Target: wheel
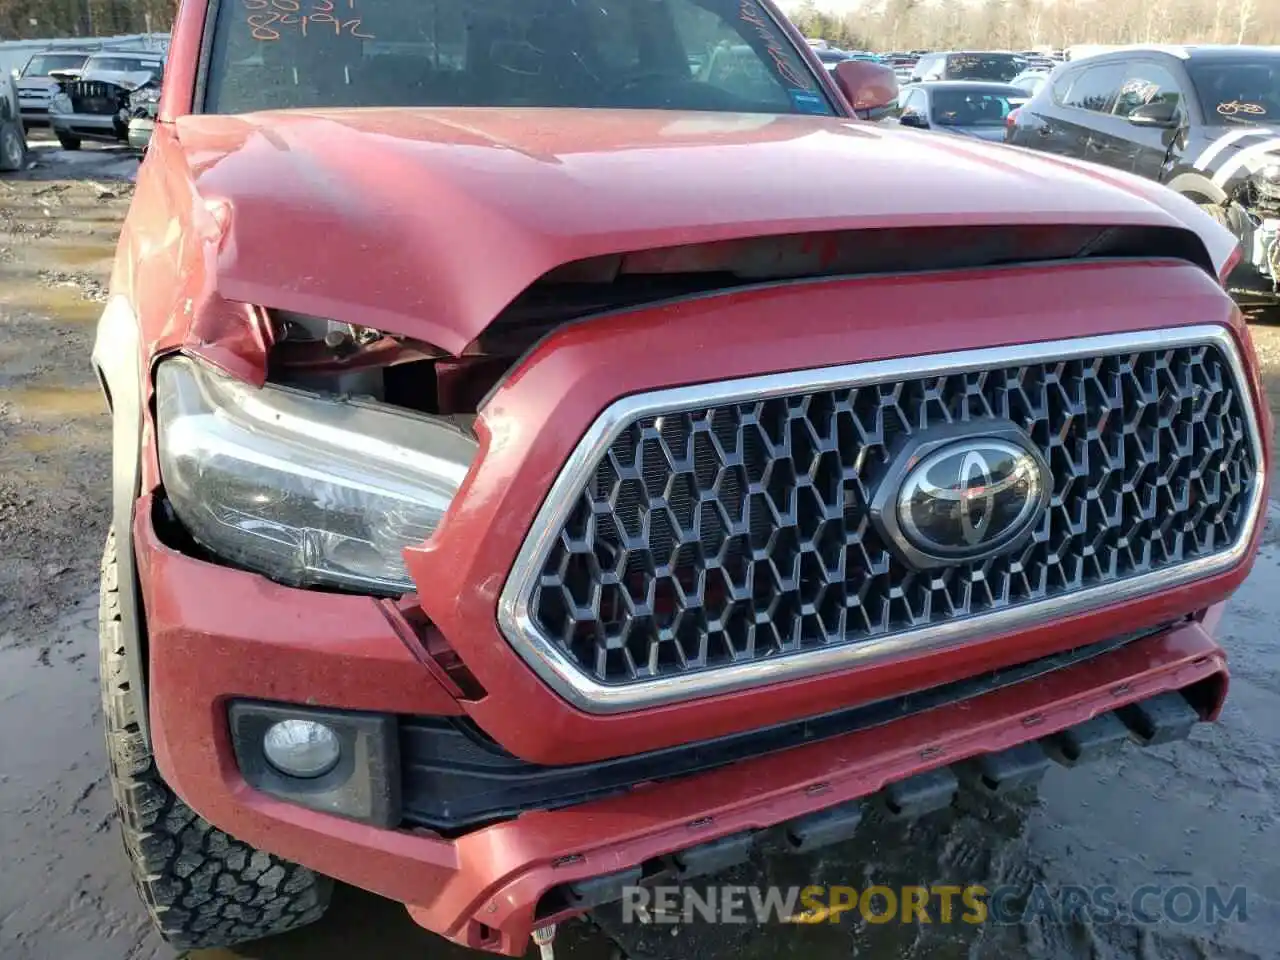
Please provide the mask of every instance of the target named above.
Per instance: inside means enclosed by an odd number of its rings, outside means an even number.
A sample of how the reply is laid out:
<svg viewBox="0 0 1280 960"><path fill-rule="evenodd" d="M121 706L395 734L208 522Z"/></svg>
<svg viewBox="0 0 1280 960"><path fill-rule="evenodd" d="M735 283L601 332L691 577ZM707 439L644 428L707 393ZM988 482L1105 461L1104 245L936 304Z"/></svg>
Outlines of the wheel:
<svg viewBox="0 0 1280 960"><path fill-rule="evenodd" d="M109 532L103 558L100 594L100 675L110 779L126 852L138 891L151 918L165 940L178 950L218 948L281 933L319 920L328 905L333 881L310 870L240 842L202 819L169 789L160 776L136 722L134 701L129 692L131 680L121 630L115 533Z"/></svg>
<svg viewBox="0 0 1280 960"><path fill-rule="evenodd" d="M1232 222L1227 209L1220 204L1210 203L1199 203L1200 208L1225 228L1235 233L1237 228Z"/></svg>
<svg viewBox="0 0 1280 960"><path fill-rule="evenodd" d="M75 151L80 149L82 142L80 138L64 134L60 132L56 134L59 143L64 150Z"/></svg>
<svg viewBox="0 0 1280 960"><path fill-rule="evenodd" d="M15 121L0 124L0 171L9 172L20 171L25 168L27 151L25 138L21 124Z"/></svg>

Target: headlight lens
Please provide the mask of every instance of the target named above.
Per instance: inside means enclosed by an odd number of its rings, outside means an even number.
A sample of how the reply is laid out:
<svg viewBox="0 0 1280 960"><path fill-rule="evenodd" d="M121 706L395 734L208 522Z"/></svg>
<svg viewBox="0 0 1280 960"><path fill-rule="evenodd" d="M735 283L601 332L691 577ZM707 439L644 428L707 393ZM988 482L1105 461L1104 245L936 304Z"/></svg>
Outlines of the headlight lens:
<svg viewBox="0 0 1280 960"><path fill-rule="evenodd" d="M132 107L137 107L158 103L160 96L160 92L159 88L152 86L148 86L133 91L129 96L129 101Z"/></svg>
<svg viewBox="0 0 1280 960"><path fill-rule="evenodd" d="M477 450L476 440L450 423L375 403L335 399L279 386L252 387L191 359L180 356L161 363L156 374L158 443L162 479L173 509L198 542L224 559L292 585L321 585L397 595L414 589L401 555L404 547L422 543L434 532L465 477Z"/></svg>
<svg viewBox="0 0 1280 960"><path fill-rule="evenodd" d="M72 109L72 103L70 97L64 93L58 93L50 100L48 110L52 113L69 113Z"/></svg>

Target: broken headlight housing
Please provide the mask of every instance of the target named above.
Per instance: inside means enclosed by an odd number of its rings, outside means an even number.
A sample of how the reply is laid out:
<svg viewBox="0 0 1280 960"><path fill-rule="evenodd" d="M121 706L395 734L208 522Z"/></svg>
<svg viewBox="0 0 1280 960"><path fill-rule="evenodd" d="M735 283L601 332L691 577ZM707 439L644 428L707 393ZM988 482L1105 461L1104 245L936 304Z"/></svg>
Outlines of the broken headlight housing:
<svg viewBox="0 0 1280 960"><path fill-rule="evenodd" d="M255 388L185 356L161 362L156 375L157 432L161 474L172 509L198 543L220 558L291 585L329 587L395 595L414 590L403 561L403 548L423 543L435 531L463 481L478 448L476 439L451 423L384 404L341 398L273 385Z"/></svg>
<svg viewBox="0 0 1280 960"><path fill-rule="evenodd" d="M147 118L155 118L161 93L160 87L150 84L136 89L129 94L128 105L131 116Z"/></svg>
<svg viewBox="0 0 1280 960"><path fill-rule="evenodd" d="M1251 179L1254 192L1259 206L1272 213L1280 210L1280 164L1269 164L1257 172Z"/></svg>

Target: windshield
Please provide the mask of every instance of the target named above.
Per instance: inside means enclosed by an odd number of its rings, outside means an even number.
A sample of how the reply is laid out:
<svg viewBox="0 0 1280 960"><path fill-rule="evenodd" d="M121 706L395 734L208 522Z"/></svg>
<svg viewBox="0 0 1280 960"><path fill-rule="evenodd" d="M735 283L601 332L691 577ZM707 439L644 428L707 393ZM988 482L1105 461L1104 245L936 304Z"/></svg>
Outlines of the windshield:
<svg viewBox="0 0 1280 960"><path fill-rule="evenodd" d="M49 77L51 72L55 70L78 70L86 62L86 54L37 54L30 59L20 75L25 78L34 78Z"/></svg>
<svg viewBox="0 0 1280 960"><path fill-rule="evenodd" d="M1002 127L1011 111L1027 102L1029 97L1012 92L976 91L936 89L932 93L931 122L938 126L987 127Z"/></svg>
<svg viewBox="0 0 1280 960"><path fill-rule="evenodd" d="M832 115L836 112L809 66L768 13L752 0L451 0L221 0L206 87L206 112L233 113L285 108L463 106L631 108Z"/></svg>
<svg viewBox="0 0 1280 960"><path fill-rule="evenodd" d="M84 73L101 72L110 72L131 73L148 72L157 74L161 71L162 61L157 57L148 58L125 56L94 56L89 59L84 68Z"/></svg>
<svg viewBox="0 0 1280 960"><path fill-rule="evenodd" d="M1026 66L1025 61L1013 55L991 54L955 54L948 57L947 72L947 79L965 79L1007 82L1019 74Z"/></svg>
<svg viewBox="0 0 1280 960"><path fill-rule="evenodd" d="M1188 61L1187 68L1209 123L1216 122L1280 123L1280 55L1252 60Z"/></svg>

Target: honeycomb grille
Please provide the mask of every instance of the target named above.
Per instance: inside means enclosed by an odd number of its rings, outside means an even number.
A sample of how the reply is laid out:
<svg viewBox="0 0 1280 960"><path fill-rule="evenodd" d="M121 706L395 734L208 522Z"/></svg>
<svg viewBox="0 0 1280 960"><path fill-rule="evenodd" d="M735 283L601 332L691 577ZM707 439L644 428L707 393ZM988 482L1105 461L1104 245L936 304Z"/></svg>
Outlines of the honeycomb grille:
<svg viewBox="0 0 1280 960"><path fill-rule="evenodd" d="M542 638L597 684L626 685L884 638L909 630L1058 597L1179 565L1229 549L1244 532L1257 465L1246 405L1227 358L1215 343L984 369L706 406L634 419L616 435L578 490L527 597L530 620ZM1010 554L919 573L897 557L871 523L868 506L879 478L902 437L942 424L985 419L1012 422L1025 431L1050 465L1053 498L1030 540Z"/></svg>

